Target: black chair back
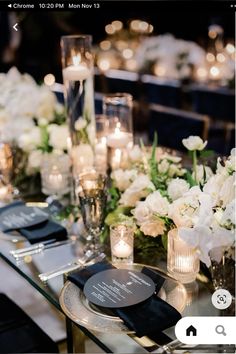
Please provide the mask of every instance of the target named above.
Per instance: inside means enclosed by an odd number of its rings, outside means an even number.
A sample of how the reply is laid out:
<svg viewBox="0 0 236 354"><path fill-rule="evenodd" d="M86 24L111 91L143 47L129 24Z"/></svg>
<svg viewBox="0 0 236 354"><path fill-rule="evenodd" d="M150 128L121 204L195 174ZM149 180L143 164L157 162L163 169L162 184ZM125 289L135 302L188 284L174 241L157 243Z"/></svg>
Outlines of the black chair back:
<svg viewBox="0 0 236 354"><path fill-rule="evenodd" d="M151 75L142 75L141 79L143 86L144 93L149 104L150 103L159 104L165 106L176 108L181 108L181 87L179 82L177 81L164 80Z"/></svg>
<svg viewBox="0 0 236 354"><path fill-rule="evenodd" d="M200 115L196 113L166 107L159 105L150 105L149 130L149 137L152 142L156 131L158 135L158 144L174 149L187 152L185 148L182 144L182 139L187 137L191 135L197 135L201 137L206 140L208 136L209 120L207 116Z"/></svg>
<svg viewBox="0 0 236 354"><path fill-rule="evenodd" d="M134 99L138 99L140 90L139 87L139 75L136 73L120 70L110 70L105 73L105 77L107 82L107 89L109 93L125 92L130 93L133 97Z"/></svg>
<svg viewBox="0 0 236 354"><path fill-rule="evenodd" d="M195 86L192 86L191 90L192 94L193 102L193 107L194 111L203 114L205 114L213 118L222 120L228 122L235 122L235 94L233 91L226 88L211 88Z"/></svg>

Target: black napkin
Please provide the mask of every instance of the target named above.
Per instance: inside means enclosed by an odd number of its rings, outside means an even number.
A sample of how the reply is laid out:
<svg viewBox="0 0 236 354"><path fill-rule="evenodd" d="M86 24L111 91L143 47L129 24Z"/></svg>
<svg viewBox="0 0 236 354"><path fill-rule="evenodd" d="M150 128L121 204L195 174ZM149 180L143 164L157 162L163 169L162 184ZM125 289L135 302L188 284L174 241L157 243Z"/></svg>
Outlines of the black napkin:
<svg viewBox="0 0 236 354"><path fill-rule="evenodd" d="M158 333L172 326L174 326L181 317L180 313L174 308L155 294L153 294L150 298L139 304L123 308L112 309L112 312L123 320L127 327L136 332L137 336L141 337L147 335L150 333ZM68 279L75 284L82 290L87 280L93 275L102 271L114 268L110 263L103 261L82 269L82 270L75 272L68 276ZM154 281L156 285L156 292L159 291L165 279L151 269L145 267L142 271Z"/></svg>
<svg viewBox="0 0 236 354"><path fill-rule="evenodd" d="M42 242L50 240L54 240L54 239L58 241L65 240L67 237L67 231L64 227L59 224L55 222L50 220L48 220L36 225L19 229L16 230L22 235L32 244L40 242ZM24 203L20 201L18 201L4 207L0 208L0 216L1 218L1 213L8 209L16 207L22 205L24 205Z"/></svg>

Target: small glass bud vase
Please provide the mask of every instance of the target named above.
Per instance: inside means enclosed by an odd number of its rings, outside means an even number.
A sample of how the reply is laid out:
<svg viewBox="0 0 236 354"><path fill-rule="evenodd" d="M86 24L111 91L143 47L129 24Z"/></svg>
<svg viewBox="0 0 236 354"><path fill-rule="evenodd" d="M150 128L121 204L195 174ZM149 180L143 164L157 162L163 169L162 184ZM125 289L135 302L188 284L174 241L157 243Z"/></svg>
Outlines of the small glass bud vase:
<svg viewBox="0 0 236 354"><path fill-rule="evenodd" d="M189 283L194 281L199 271L200 261L195 249L194 249L188 245L179 237L177 228L169 231L168 236L168 240L167 263L167 269L171 276L183 283Z"/></svg>

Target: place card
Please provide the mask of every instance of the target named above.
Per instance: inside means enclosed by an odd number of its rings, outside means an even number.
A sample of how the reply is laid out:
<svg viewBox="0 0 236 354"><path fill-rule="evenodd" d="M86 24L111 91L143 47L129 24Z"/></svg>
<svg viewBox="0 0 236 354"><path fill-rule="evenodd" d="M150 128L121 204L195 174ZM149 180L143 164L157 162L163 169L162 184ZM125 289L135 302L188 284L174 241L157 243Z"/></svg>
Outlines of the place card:
<svg viewBox="0 0 236 354"><path fill-rule="evenodd" d="M155 285L151 278L140 272L124 269L110 269L98 273L89 278L84 287L84 293L87 299L93 304L108 308L120 308L135 305L146 300L147 299L152 296L155 291Z"/></svg>
<svg viewBox="0 0 236 354"><path fill-rule="evenodd" d="M3 231L7 231L14 230L22 228L24 228L36 225L48 220L48 214L41 210L41 209L34 207L29 207L22 205L18 206L17 206L10 208L9 208L1 213L0 218L0 230Z"/></svg>

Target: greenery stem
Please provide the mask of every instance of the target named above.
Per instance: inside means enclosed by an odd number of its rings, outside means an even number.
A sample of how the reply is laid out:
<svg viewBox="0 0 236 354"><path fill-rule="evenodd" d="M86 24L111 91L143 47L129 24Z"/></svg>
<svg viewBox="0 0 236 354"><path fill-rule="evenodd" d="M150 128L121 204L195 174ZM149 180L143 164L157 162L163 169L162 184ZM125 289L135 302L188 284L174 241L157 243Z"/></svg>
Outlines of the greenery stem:
<svg viewBox="0 0 236 354"><path fill-rule="evenodd" d="M192 153L193 165L194 178L196 183L197 183L197 152L195 149Z"/></svg>

